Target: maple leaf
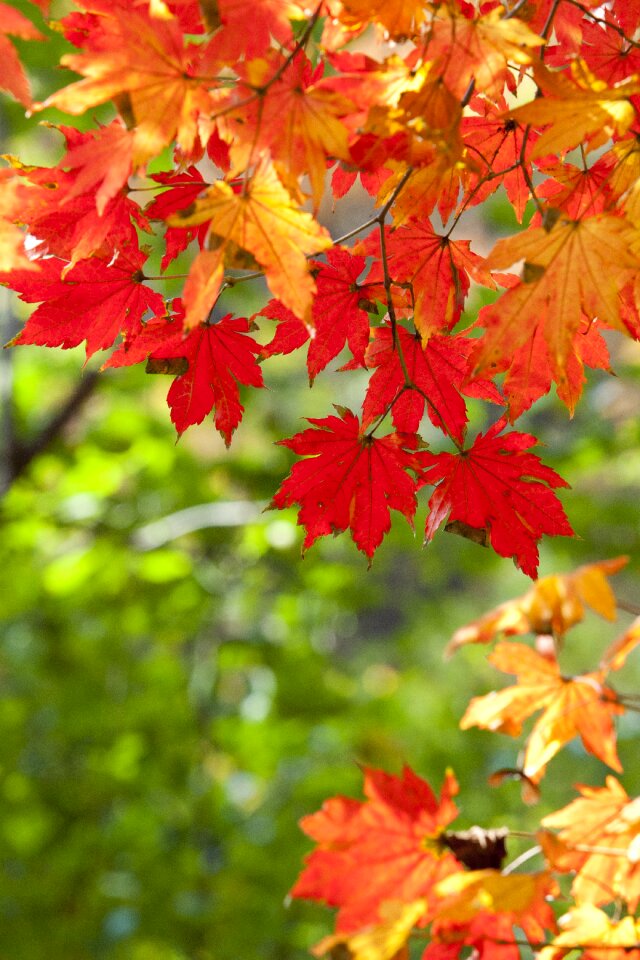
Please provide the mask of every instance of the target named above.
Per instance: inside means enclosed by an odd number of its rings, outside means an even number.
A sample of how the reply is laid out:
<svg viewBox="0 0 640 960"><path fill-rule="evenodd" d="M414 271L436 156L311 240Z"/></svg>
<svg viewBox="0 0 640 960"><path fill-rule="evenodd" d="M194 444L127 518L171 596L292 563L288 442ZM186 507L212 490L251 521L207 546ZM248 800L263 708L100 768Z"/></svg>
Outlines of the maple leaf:
<svg viewBox="0 0 640 960"><path fill-rule="evenodd" d="M312 296L316 289L308 268L305 254L321 251L332 245L329 235L309 214L296 206L271 166L262 164L246 186L245 192L236 193L228 182L218 181L208 188L206 195L188 208L173 215L168 221L171 226L196 226L206 221L212 221L212 230L225 242L230 241L252 254L265 270L266 277L273 294L303 320L310 309Z"/></svg>
<svg viewBox="0 0 640 960"><path fill-rule="evenodd" d="M626 902L631 913L636 911L640 898L640 798L630 799L620 782L614 776L607 776L605 787L578 786L580 797L562 809L544 817L542 823L545 828L559 829L558 837L562 851L559 858L552 845L547 845L544 834L539 835L545 852L549 851L553 869L577 872L571 887L573 896L583 903L604 904L618 897Z"/></svg>
<svg viewBox="0 0 640 960"><path fill-rule="evenodd" d="M145 208L145 216L150 219L165 220L177 211L185 208L195 201L206 186L204 179L198 168L192 165L183 171L170 171L153 174L151 179L168 189L158 196ZM161 267L164 271L170 262L196 238L202 248L210 224L206 221L195 228L168 227L165 233L166 248L161 261Z"/></svg>
<svg viewBox="0 0 640 960"><path fill-rule="evenodd" d="M337 13L339 21L350 30L354 32L359 32L366 26L374 22L383 26L390 36L405 38L414 34L426 18L426 10L421 0L365 0L343 0Z"/></svg>
<svg viewBox="0 0 640 960"><path fill-rule="evenodd" d="M304 4L290 0L253 0L251 8L251 30L247 30L247 9L245 0L218 0L213 6L220 21L222 28L212 41L212 46L217 56L232 63L243 55L248 59L265 55L270 45L272 36L282 45L286 46L292 37L291 20L306 20L307 10Z"/></svg>
<svg viewBox="0 0 640 960"><path fill-rule="evenodd" d="M337 934L326 937L312 948L311 953L315 956L323 956L328 953L332 960L338 960L347 953L349 960L404 960L404 948L407 943L411 930L426 912L427 900L421 899L407 903L391 900L384 902L380 908L381 922L354 933Z"/></svg>
<svg viewBox="0 0 640 960"><path fill-rule="evenodd" d="M273 498L272 505L281 509L296 503L300 505L298 524L306 526L306 534L303 545L305 551L319 537L350 529L356 546L370 559L390 528L390 509L399 510L411 524L417 505L415 492L416 484L407 471L419 471L419 462L414 452L420 442L416 435L395 433L379 438L363 433L358 419L351 411L336 408L339 415L320 419L308 418L313 427L278 443L309 459L297 462Z"/></svg>
<svg viewBox="0 0 640 960"><path fill-rule="evenodd" d="M447 655L451 654L461 646L471 643L489 643L496 635L549 634L560 638L572 627L583 620L586 605L607 620L612 621L616 619L616 600L607 578L616 573L626 565L630 558L623 556L581 566L567 574L554 574L538 579L526 594L504 603L456 631L447 648Z"/></svg>
<svg viewBox="0 0 640 960"><path fill-rule="evenodd" d="M277 321L278 325L272 340L263 346L261 352L262 357L267 358L278 354L287 355L303 346L310 338L312 328L299 319L294 313L286 308L279 300L271 299L259 312L258 316Z"/></svg>
<svg viewBox="0 0 640 960"><path fill-rule="evenodd" d="M193 150L197 135L196 116L211 109L211 102L207 88L196 79L204 50L192 44L185 45L183 33L175 20L153 18L140 7L132 11L129 5L107 0L84 0L81 4L95 17L89 51L84 54L64 54L60 64L82 75L83 79L51 95L45 102L34 105L34 111L54 106L65 112L79 116L91 107L125 94L135 121L134 142L134 166L138 166L159 152L175 138L187 155Z"/></svg>
<svg viewBox="0 0 640 960"><path fill-rule="evenodd" d="M15 222L19 219L21 208L24 202L24 191L22 183L12 169L0 169L0 273L8 273L14 270L38 270L37 265L28 258L25 249L25 234Z"/></svg>
<svg viewBox="0 0 640 960"><path fill-rule="evenodd" d="M5 34L29 40L44 40L43 36L30 20L17 10L5 3L0 3L0 56L2 64L2 73L0 79L0 88L10 93L25 106L29 106L31 102L31 96L29 83L18 55L14 47Z"/></svg>
<svg viewBox="0 0 640 960"><path fill-rule="evenodd" d="M62 203L66 203L82 194L91 192L95 198L97 213L102 216L108 203L121 189L127 181L132 169L133 135L118 119L108 125L86 133L78 131L71 127L57 127L67 140L67 151L57 167L61 169L74 171L74 177L64 192Z"/></svg>
<svg viewBox="0 0 640 960"><path fill-rule="evenodd" d="M107 260L116 250L139 246L135 226L147 232L150 228L138 205L121 191L107 200L100 214L96 204L96 191L91 187L78 195L76 189L76 174L70 170L64 171L60 166L52 168L25 166L13 157L7 157L18 175L23 179L25 188L20 195L21 205L13 209L13 219L20 223L28 223L31 251L34 256L52 255L69 260L71 265L95 255ZM85 135L74 132L72 136L75 142Z"/></svg>
<svg viewBox="0 0 640 960"><path fill-rule="evenodd" d="M431 422L459 441L464 437L467 420L466 405L461 392L502 403L502 399L492 383L487 382L475 383L472 388L462 386L469 372L469 357L473 344L469 338L432 336L424 346L419 335L413 335L399 325L395 330L398 342L394 343L393 333L389 327L376 328L365 358L366 366L376 369L370 380L363 406L363 425L369 426L392 404L392 416L394 424L399 431L416 432L426 407ZM405 368L410 378L412 386L405 384Z"/></svg>
<svg viewBox="0 0 640 960"><path fill-rule="evenodd" d="M500 269L525 259L524 281L508 290L499 300L481 310L478 322L487 329L479 343L475 357L476 373L481 373L501 364L504 358L512 358L518 349L533 339L539 326L547 345L550 367L563 395L569 394L567 366L571 357L575 356L574 339L580 334L584 315L590 320L597 316L599 320L630 334L622 318L619 293L638 261L632 247L635 237L634 229L620 217L604 214L574 222L561 217L549 232L542 227L532 228L517 236L498 241L487 260L487 267Z"/></svg>
<svg viewBox="0 0 640 960"><path fill-rule="evenodd" d="M534 328L531 339L520 346L511 357L491 366L495 376L501 366L508 370L502 385L502 390L508 403L508 419L512 423L550 390L553 379L553 365L544 333L544 328L542 324ZM573 338L563 371L557 383L557 395L573 415L586 381L584 366L610 371L608 346L598 327L597 320L589 323L583 318L579 331Z"/></svg>
<svg viewBox="0 0 640 960"><path fill-rule="evenodd" d="M547 178L536 191L538 198L546 200L551 208L562 211L569 219L578 220L585 216L605 212L611 206L612 188L612 180L615 176L615 148L604 154L591 166L585 169L568 163L558 164L546 164L544 170Z"/></svg>
<svg viewBox="0 0 640 960"><path fill-rule="evenodd" d="M470 104L475 113L462 118L460 131L465 147L474 163L475 169L470 171L467 195L468 203L475 205L483 202L502 185L519 221L523 218L527 202L530 198L530 190L523 167L530 166L529 159L533 142L537 137L532 129L525 140L523 128L513 120L505 119L491 100L475 97Z"/></svg>
<svg viewBox="0 0 640 960"><path fill-rule="evenodd" d="M414 310L414 324L425 339L432 334L452 329L458 323L472 279L488 287L495 287L495 283L482 258L471 251L469 241L456 241L436 233L429 220L411 217L407 223L394 230L385 227L385 252L389 271L394 283L400 285L409 284L413 292ZM376 258L368 279L370 283L382 283L384 275L380 260L381 252L379 231L375 230L356 249Z"/></svg>
<svg viewBox="0 0 640 960"><path fill-rule="evenodd" d="M442 65L440 73L444 84L461 100L473 78L477 89L489 94L501 93L508 77L509 63L527 65L532 63L534 52L545 43L544 39L536 34L521 20L515 17L504 18L501 8L494 8L479 16L468 3L463 6L462 15L457 15L453 4L440 7L449 15L434 22L428 45L429 58L438 59Z"/></svg>
<svg viewBox="0 0 640 960"><path fill-rule="evenodd" d="M327 253L327 263L310 261L317 288L312 305L311 317L308 323L302 321L278 300L272 300L259 311L259 315L277 321L278 327L272 340L263 347L263 357L290 353L310 340L307 362L310 383L347 344L353 357L342 369L363 367L371 330L368 313L376 306L369 298L378 295L377 286L358 280L365 266L365 258L341 246L334 246Z"/></svg>
<svg viewBox="0 0 640 960"><path fill-rule="evenodd" d="M109 348L121 331L131 334L139 329L143 315L148 311L158 314L165 313L163 296L143 284L142 267L147 258L146 252L133 248L112 254L108 260L97 257L81 261L66 272L67 262L55 257L38 260L39 272L17 271L2 279L18 292L23 302L40 304L28 319L24 329L13 339L12 344L32 344L72 348L85 341L87 358L98 350Z"/></svg>
<svg viewBox="0 0 640 960"><path fill-rule="evenodd" d="M639 960L640 956L640 922L628 915L619 920L613 920L602 910L590 903L583 903L572 908L558 920L558 924L562 932L555 936L550 944L544 947L537 956L541 960L557 960L578 947L582 950L581 957L586 960Z"/></svg>
<svg viewBox="0 0 640 960"><path fill-rule="evenodd" d="M228 314L215 323L200 326L193 330L177 345L175 341L151 353L151 360L185 358L188 363L188 370L174 380L167 397L172 421L180 435L191 425L201 423L213 408L215 425L229 447L233 432L241 421L243 409L239 399L239 384L257 387L264 387L261 369L254 358L261 348L249 335L250 324L247 319Z"/></svg>
<svg viewBox="0 0 640 960"><path fill-rule="evenodd" d="M314 330L309 348L307 364L311 381L335 357L347 343L356 363L362 366L369 339L369 315L361 305L368 295L368 285L357 282L365 267L365 258L353 254L345 247L335 246L327 251L327 264L312 261L311 266L314 271L317 291L314 297L312 312L312 323Z"/></svg>
<svg viewBox="0 0 640 960"><path fill-rule="evenodd" d="M391 899L407 904L423 898L427 901L421 922L427 918L434 883L460 868L453 856L444 850L438 838L457 814L453 798L459 790L452 772L447 772L439 800L426 782L405 765L401 776L390 775L378 770L366 769L364 785L365 801L361 802L342 797L330 798L317 813L304 817L300 823L302 830L316 841L318 847L306 857L306 864L291 893L295 897L324 901L339 908L336 928L339 933L357 932L368 926L384 922L387 902Z"/></svg>
<svg viewBox="0 0 640 960"><path fill-rule="evenodd" d="M305 325L279 301L271 300L259 315L280 321L274 339L263 347L262 356L267 357L279 353L289 353L310 339L307 366L311 383L347 343L353 356L354 365L363 366L370 333L369 316L361 304L367 302L368 284L357 282L365 266L365 257L353 255L346 247L334 246L327 253L327 264L312 260L310 265L314 275L317 289L313 302L310 326Z"/></svg>
<svg viewBox="0 0 640 960"><path fill-rule="evenodd" d="M585 20L581 23L582 35L581 55L590 69L609 86L613 86L629 77L640 73L640 55L635 47L625 36L615 29L616 25L609 11L605 11L606 23L596 23Z"/></svg>
<svg viewBox="0 0 640 960"><path fill-rule="evenodd" d="M548 70L541 64L536 66L534 73L537 84L544 92L544 96L510 111L507 116L518 121L538 127L550 125L537 141L530 155L532 159L565 151L581 143L588 149L594 149L603 144L613 136L619 137L627 131L635 119L635 111L628 97L640 91L637 82L625 83L612 88L588 74L578 61L573 61L571 65L572 80L560 72Z"/></svg>
<svg viewBox="0 0 640 960"><path fill-rule="evenodd" d="M421 461L426 470L419 484L438 484L429 501L430 510L425 531L426 541L431 540L439 526L449 517L449 523L458 521L474 529L487 532L492 546L500 556L511 557L526 574L535 579L538 563L537 543L543 534L570 536L574 533L552 488L569 486L563 479L536 456L526 451L537 443L534 436L513 432L498 437L505 424L504 418L495 423L484 435L480 434L471 447L457 454L420 452Z"/></svg>
<svg viewBox="0 0 640 960"><path fill-rule="evenodd" d="M152 354L160 349L171 350L178 354L185 337L184 324L184 309L180 300L174 302L174 312L163 316L153 316L132 333L124 335L123 340L104 363L102 369L113 368L133 365L149 359ZM184 368L183 373L188 369L188 362L184 356Z"/></svg>
<svg viewBox="0 0 640 960"><path fill-rule="evenodd" d="M454 946L458 957L463 946L472 946L479 960L487 956L494 960L517 960L520 956L519 946L515 941L515 926L534 942L543 939L547 929L555 929L554 915L548 900L553 894L557 894L557 885L549 873L503 875L498 870L485 869L451 875L438 882L434 891L439 900L435 907L435 918L431 928L431 940L423 955L424 960L439 960L450 955Z"/></svg>
<svg viewBox="0 0 640 960"><path fill-rule="evenodd" d="M269 150L281 180L292 194L297 193L299 176L308 174L314 210L318 207L324 192L327 157L349 160L347 129L341 118L353 112L354 104L335 90L322 85L323 62L314 69L303 51L299 51L283 72L284 57L273 50L271 57L248 62L243 71L245 82L234 91L234 97L243 103L254 89L269 89L268 97L254 98L251 104L229 114L224 121L225 134L231 143L235 166L241 169L248 167L256 150Z"/></svg>
<svg viewBox="0 0 640 960"><path fill-rule="evenodd" d="M460 723L462 730L475 726L516 736L520 734L524 720L539 710L544 711L535 724L527 743L523 767L523 774L534 782L540 780L547 764L566 742L579 734L586 749L614 769L621 770L615 744L615 734L612 718L624 712L614 692L603 683L607 670L600 670L572 678L563 677L554 655L545 656L519 643L501 642L490 655L488 660L500 670L517 675L517 685L472 700Z"/></svg>

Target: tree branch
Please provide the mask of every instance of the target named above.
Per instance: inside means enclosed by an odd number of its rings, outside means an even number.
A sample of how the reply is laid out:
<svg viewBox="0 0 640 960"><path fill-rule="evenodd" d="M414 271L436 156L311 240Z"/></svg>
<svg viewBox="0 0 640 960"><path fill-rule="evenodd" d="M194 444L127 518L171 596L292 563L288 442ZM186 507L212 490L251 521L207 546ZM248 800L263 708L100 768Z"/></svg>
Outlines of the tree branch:
<svg viewBox="0 0 640 960"><path fill-rule="evenodd" d="M79 382L58 411L35 437L28 442L22 442L13 434L11 443L7 452L7 464L0 491L0 495L4 495L15 481L24 473L34 458L41 454L63 431L70 422L74 420L87 400L95 390L100 374L98 370L91 370Z"/></svg>

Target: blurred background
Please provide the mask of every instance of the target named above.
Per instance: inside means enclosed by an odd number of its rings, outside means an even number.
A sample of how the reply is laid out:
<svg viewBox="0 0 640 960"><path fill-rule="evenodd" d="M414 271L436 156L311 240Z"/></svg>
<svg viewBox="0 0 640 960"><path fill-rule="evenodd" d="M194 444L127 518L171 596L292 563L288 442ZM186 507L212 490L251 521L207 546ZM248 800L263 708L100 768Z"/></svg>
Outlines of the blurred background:
<svg viewBox="0 0 640 960"><path fill-rule="evenodd" d="M2 425L0 731L0 958L8 960L238 960L298 960L332 925L328 910L286 899L309 845L296 823L332 793L360 794L362 763L398 772L406 761L438 789L446 766L452 766L461 783L459 828L472 825L534 828L543 813L569 801L574 782L602 783L606 770L574 743L550 765L539 806L524 808L515 782L491 791L486 782L491 770L516 764L517 743L506 736L457 729L468 699L502 684L482 649L464 650L446 664L441 653L453 630L493 605L525 591L530 583L512 564L466 540L441 533L427 549L420 548L427 496L422 497L414 534L399 516L370 569L347 536L318 543L302 560L295 512L262 512L293 461L275 441L299 430L303 416L326 416L333 401L358 408L363 381L327 371L309 392L301 355L269 362L264 369L268 390L255 392L229 452L209 420L177 441L164 400L171 378L146 376L142 367L96 374L104 356L85 366L83 352L21 347L1 353ZM578 537L543 543L541 574L568 570L579 564L628 552L633 562L614 582L618 596L637 603L640 524L640 350L616 337L610 340L618 377L595 374L573 422L553 395L517 424L544 439L543 458L573 484L562 498ZM62 152L60 135L25 118L22 108L1 97L0 130L3 151L37 164L56 163ZM607 642L632 619L623 613L615 627L592 618L569 638L565 661L569 670L592 669ZM55 36L48 45L19 44L39 99L61 83L55 64L64 44ZM517 227L504 199L498 194L472 223L478 249ZM638 774L636 717L628 714L620 723L620 751L630 793ZM223 307L249 316L265 302L261 285L242 284ZM23 306L0 290L3 343L10 339L24 318ZM472 430L483 429L495 413L480 404L472 410ZM619 686L632 691L640 676L631 665ZM469 317L481 302L472 296Z"/></svg>

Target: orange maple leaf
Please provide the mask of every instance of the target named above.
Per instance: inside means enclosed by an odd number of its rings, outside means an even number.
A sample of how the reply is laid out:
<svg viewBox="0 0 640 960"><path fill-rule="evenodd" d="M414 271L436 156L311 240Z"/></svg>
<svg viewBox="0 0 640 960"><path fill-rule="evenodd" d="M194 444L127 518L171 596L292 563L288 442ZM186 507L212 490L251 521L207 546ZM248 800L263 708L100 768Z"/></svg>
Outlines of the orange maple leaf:
<svg viewBox="0 0 640 960"><path fill-rule="evenodd" d="M498 634L515 635L528 633L549 634L560 637L583 619L586 605L606 619L612 621L616 618L616 600L606 577L617 573L628 561L629 557L620 557L582 566L567 574L555 574L541 578L523 595L502 604L456 631L446 649L446 654L450 655L461 646L471 643L488 643Z"/></svg>
<svg viewBox="0 0 640 960"><path fill-rule="evenodd" d="M327 157L348 161L347 127L340 119L354 111L354 104L344 96L321 83L322 65L314 70L307 56L300 50L283 73L282 68L285 58L274 51L270 57L250 61L242 69L245 80L233 93L234 98L245 104L241 109L232 112L220 122L226 138L231 143L234 168L240 170L250 166L257 151L269 150L279 175L287 189L294 195L299 191L298 180L305 173L309 178L314 207L318 208L324 192ZM247 97L254 90L268 88L268 95L246 104Z"/></svg>
<svg viewBox="0 0 640 960"><path fill-rule="evenodd" d="M517 685L472 700L460 723L462 730L475 726L516 736L521 733L523 722L536 711L544 711L535 724L527 742L523 767L523 774L535 783L542 778L546 765L565 743L579 734L586 749L618 772L622 769L617 754L612 717L624 712L613 690L605 686L604 681L607 671L603 669L571 678L562 676L555 656L546 657L523 644L504 642L497 645L488 659L498 669L517 676Z"/></svg>
<svg viewBox="0 0 640 960"><path fill-rule="evenodd" d="M605 144L612 136L621 137L635 120L636 112L629 98L640 91L638 83L632 80L610 88L590 73L584 62L577 60L570 64L571 80L563 73L550 70L543 65L536 65L534 72L536 82L545 95L510 111L505 116L536 127L550 125L537 141L530 155L532 159L565 151L579 144L584 144L588 150Z"/></svg>
<svg viewBox="0 0 640 960"><path fill-rule="evenodd" d="M306 859L305 867L292 891L292 896L322 901L339 908L336 928L339 933L356 931L384 920L385 902L392 897L405 903L424 898L428 902L419 920L425 922L434 883L460 868L458 863L439 841L440 836L458 812L452 798L459 791L455 777L448 770L439 801L427 783L406 766L401 776L393 776L377 770L366 769L364 791L367 799L363 803L339 796L327 800L320 811L302 819L301 828L319 844Z"/></svg>
<svg viewBox="0 0 640 960"><path fill-rule="evenodd" d="M193 148L197 135L197 117L211 110L211 101L206 86L212 85L198 79L198 70L204 54L204 48L185 43L182 31L174 19L161 19L145 15L143 9L132 10L129 5L111 0L94 0L82 3L96 18L87 53L63 55L61 64L82 75L83 79L56 92L43 103L35 104L34 109L39 110L52 106L74 115L80 115L93 106L124 95L129 99L119 103L125 113L131 111L135 123L134 140L134 166L138 166L157 154L175 138L187 155Z"/></svg>
<svg viewBox="0 0 640 960"><path fill-rule="evenodd" d="M475 16L469 15L472 8L466 5L462 15L458 14L456 1L440 5L439 10L443 9L450 15L436 19L427 46L427 56L431 59L437 59L443 82L459 99L463 97L472 79L476 88L487 94L501 94L507 77L510 64L531 65L536 49L544 45L545 40L534 32L522 21L515 17L505 18L502 8L495 8L484 14Z"/></svg>
<svg viewBox="0 0 640 960"><path fill-rule="evenodd" d="M0 59L2 63L2 71L0 77L0 89L10 93L25 106L29 106L31 101L31 95L29 82L17 52L5 34L29 40L44 40L43 34L22 13L7 4L0 2Z"/></svg>
<svg viewBox="0 0 640 960"><path fill-rule="evenodd" d="M411 930L423 916L427 908L426 900L420 899L406 903L391 899L380 907L381 923L369 926L350 934L337 934L328 936L315 945L311 952L316 957L323 956L328 953L333 960L346 956L351 960L403 960L408 956L405 949Z"/></svg>
<svg viewBox="0 0 640 960"><path fill-rule="evenodd" d="M360 30L373 22L383 26L390 36L404 38L414 34L427 17L427 9L421 0L372 0L342 0L341 9L335 12L340 22L351 30Z"/></svg>
<svg viewBox="0 0 640 960"><path fill-rule="evenodd" d="M543 948L537 956L538 960L558 960L576 949L582 949L581 960L640 960L640 921L628 916L616 921L612 919L602 910L590 903L586 903L574 907L558 920L558 924L562 931L549 945Z"/></svg>
<svg viewBox="0 0 640 960"><path fill-rule="evenodd" d="M580 331L583 315L590 319L597 316L601 321L626 333L630 332L621 318L620 291L637 267L637 255L632 247L637 241L637 231L624 219L607 213L576 221L560 218L551 230L538 227L499 241L487 259L487 266L493 269L507 268L523 258L525 262L522 282L510 289L498 300L481 311L479 323L486 328L475 357L476 373L486 372L505 358L511 358L517 349L532 339L538 327L542 326L554 378L561 386L566 380L566 366L573 354L573 341Z"/></svg>
<svg viewBox="0 0 640 960"><path fill-rule="evenodd" d="M543 818L542 823L545 828L559 829L558 837L551 838L543 833L539 835L542 846L553 869L561 871L577 871L572 886L572 895L582 903L602 904L619 897L626 902L631 912L635 911L640 900L640 797L631 800L615 776L607 776L605 787L597 788L579 786L580 797L562 809Z"/></svg>
<svg viewBox="0 0 640 960"><path fill-rule="evenodd" d="M312 296L316 289L305 255L321 251L333 245L329 234L311 215L294 204L290 195L280 182L272 166L263 162L249 181L244 192L235 192L232 186L224 181L218 181L211 185L204 196L187 209L167 218L169 225L181 227L192 226L211 220L213 233L222 239L222 244L230 242L251 254L264 269L271 290L299 319L305 319L310 310Z"/></svg>

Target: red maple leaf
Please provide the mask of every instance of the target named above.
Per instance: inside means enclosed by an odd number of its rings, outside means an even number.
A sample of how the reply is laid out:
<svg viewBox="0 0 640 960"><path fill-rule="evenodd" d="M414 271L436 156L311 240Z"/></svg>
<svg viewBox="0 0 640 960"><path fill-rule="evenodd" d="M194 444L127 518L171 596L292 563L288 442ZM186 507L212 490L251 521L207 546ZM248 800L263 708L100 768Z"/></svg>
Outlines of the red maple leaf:
<svg viewBox="0 0 640 960"><path fill-rule="evenodd" d="M429 501L430 511L426 522L425 536L427 541L432 539L436 531L448 517L448 523L456 522L486 533L495 551L503 557L512 557L525 574L535 578L539 559L537 544L543 534L572 536L573 532L560 502L551 488L570 486L555 471L541 463L538 457L526 451L537 443L536 437L515 431L498 437L505 424L503 417L484 434L478 436L471 447L456 454L421 452L420 459L427 468L421 483L438 484Z"/></svg>
<svg viewBox="0 0 640 960"><path fill-rule="evenodd" d="M327 251L327 264L316 262L311 264L319 271L316 276L317 291L315 295L312 311L312 320L315 326L315 332L312 338L307 359L309 375L312 380L340 352L346 341L356 362L364 366L364 356L369 340L369 314L360 306L360 302L367 296L366 287L357 283L365 267L365 258L351 253L347 248L334 247Z"/></svg>
<svg viewBox="0 0 640 960"><path fill-rule="evenodd" d="M0 56L2 60L2 75L0 79L0 90L8 91L25 106L29 106L31 99L30 86L17 52L5 34L13 35L22 39L37 40L44 40L43 36L31 22L22 13L5 3L0 3Z"/></svg>
<svg viewBox="0 0 640 960"><path fill-rule="evenodd" d="M365 771L364 793L367 799L361 802L338 796L327 800L320 811L301 820L302 830L317 842L318 846L306 859L306 865L292 891L292 896L322 901L339 908L337 931L354 930L380 920L379 905L391 899L406 902L422 897L429 898L435 883L459 869L459 863L437 842L440 835L458 813L452 798L459 790L452 772L448 771L439 801L426 782L405 766L401 777L370 769Z"/></svg>
<svg viewBox="0 0 640 960"><path fill-rule="evenodd" d="M85 170L78 177L76 169L66 170L62 168L67 162L65 157L59 166L53 168L18 166L16 171L25 183L20 210L14 212L15 222L28 223L33 252L55 256L76 263L96 255L107 261L115 251L138 246L137 234L134 225L149 232L149 224L138 206L120 189L114 192L114 188L123 172L118 158L114 164L113 178L105 172ZM86 141L87 135L61 127L70 145L92 146ZM97 188L96 176L103 176L102 186ZM78 193L78 184L85 189ZM70 164L74 163L73 150Z"/></svg>
<svg viewBox="0 0 640 960"><path fill-rule="evenodd" d="M98 214L102 215L108 202L120 191L127 181L132 169L133 135L118 118L106 126L85 133L67 125L58 128L66 139L67 151L56 169L73 171L73 177L62 194L60 205L82 194L90 193L94 199Z"/></svg>
<svg viewBox="0 0 640 960"><path fill-rule="evenodd" d="M350 529L357 547L371 558L390 527L390 509L399 510L411 524L416 508L416 484L406 470L419 470L419 462L414 452L420 441L414 434L393 433L379 439L363 432L358 419L351 411L336 407L338 414L321 419L308 419L313 427L278 443L309 459L297 462L273 498L272 505L282 509L295 503L300 505L298 523L306 527L303 549L309 548L318 537Z"/></svg>
<svg viewBox="0 0 640 960"><path fill-rule="evenodd" d="M131 334L125 334L123 341L113 352L104 364L102 369L128 366L146 361L153 353L163 349L175 348L177 354L185 337L184 324L184 308L180 298L176 298L172 304L172 312L163 316L154 316L140 326Z"/></svg>
<svg viewBox="0 0 640 960"><path fill-rule="evenodd" d="M508 369L502 388L509 405L508 417L512 423L537 400L549 391L553 379L551 361L547 344L541 327L536 327L533 332L530 340L517 349L510 360L505 358L504 366ZM610 370L608 347L595 321L590 324L583 320L581 332L575 338L567 361L564 379L557 384L557 395L567 407L572 416L585 384L584 365L597 369Z"/></svg>
<svg viewBox="0 0 640 960"><path fill-rule="evenodd" d="M151 354L153 360L185 358L189 365L187 371L175 379L168 392L167 400L171 410L171 419L180 435L189 425L201 423L211 410L215 409L214 422L229 447L233 432L241 421L243 410L239 397L239 384L257 387L263 387L262 372L255 358L261 347L248 335L250 323L246 318L234 317L229 314L216 323L197 326L178 346L174 341Z"/></svg>
<svg viewBox="0 0 640 960"><path fill-rule="evenodd" d="M476 172L470 178L467 195L471 204L476 205L485 201L502 184L517 217L521 223L530 192L523 168L526 162L523 153L529 152L538 135L530 129L525 142L524 129L513 120L506 119L502 114L508 107L501 97L498 107L489 99L474 97L470 105L479 115L464 116L461 123L461 134Z"/></svg>
<svg viewBox="0 0 640 960"><path fill-rule="evenodd" d="M410 285L413 295L414 323L425 338L433 333L451 329L458 323L472 279L486 286L495 287L495 282L488 270L483 267L483 259L471 251L469 241L454 241L435 232L429 220L412 218L408 223L394 230L385 227L385 249L389 273L395 285ZM379 230L375 230L357 247L367 254L376 257L369 279L369 283L384 281Z"/></svg>
<svg viewBox="0 0 640 960"><path fill-rule="evenodd" d="M630 76L640 72L640 56L635 45L616 29L617 25L608 10L604 10L604 16L607 22L603 25L587 21L581 23L583 42L580 48L580 53L591 70L608 85L612 86Z"/></svg>
<svg viewBox="0 0 640 960"><path fill-rule="evenodd" d="M267 357L279 353L288 353L301 346L310 339L307 361L309 375L311 382L348 343L356 366L363 366L370 333L368 312L360 304L367 296L367 285L357 282L365 267L365 257L351 253L347 248L336 246L327 252L327 264L312 260L317 290L312 307L312 326L311 330L278 300L271 300L259 315L280 321L274 339L263 347L263 356Z"/></svg>
<svg viewBox="0 0 640 960"><path fill-rule="evenodd" d="M278 325L271 341L262 347L261 353L262 357L267 358L279 354L286 355L303 346L310 338L310 331L306 324L302 321L280 301L272 298L256 315L277 321Z"/></svg>
<svg viewBox="0 0 640 960"><path fill-rule="evenodd" d="M107 260L97 257L80 261L62 277L69 263L56 257L45 258L39 261L39 271L21 270L0 277L11 285L26 303L40 303L21 332L12 342L16 344L32 344L72 348L85 341L87 358L98 350L109 348L121 331L131 335L139 330L142 317L148 311L158 314L164 314L164 301L162 295L144 285L141 269L147 258L146 252L130 248L115 253Z"/></svg>
<svg viewBox="0 0 640 960"><path fill-rule="evenodd" d="M477 381L467 386L462 386L469 372L469 358L474 341L462 336L432 336L424 346L421 338L398 325L399 346L394 345L392 330L387 327L374 329L372 342L367 350L366 366L377 368L370 381L363 407L363 423L368 426L392 404L392 419L398 431L417 432L426 405L431 422L459 441L463 439L467 422L466 405L461 393L503 403L502 399L495 386L488 381ZM415 388L407 387L400 351L407 371Z"/></svg>
<svg viewBox="0 0 640 960"><path fill-rule="evenodd" d="M200 195L207 185L197 167L189 166L186 170L163 172L152 175L151 179L169 188L154 199L145 210L145 216L151 219L165 220L168 216L188 207ZM164 271L169 264L196 237L202 249L209 226L209 221L205 221L196 227L167 227L165 234L166 249L162 258L161 267Z"/></svg>

